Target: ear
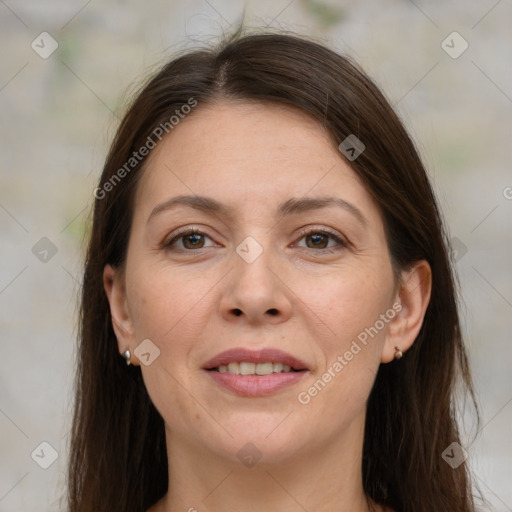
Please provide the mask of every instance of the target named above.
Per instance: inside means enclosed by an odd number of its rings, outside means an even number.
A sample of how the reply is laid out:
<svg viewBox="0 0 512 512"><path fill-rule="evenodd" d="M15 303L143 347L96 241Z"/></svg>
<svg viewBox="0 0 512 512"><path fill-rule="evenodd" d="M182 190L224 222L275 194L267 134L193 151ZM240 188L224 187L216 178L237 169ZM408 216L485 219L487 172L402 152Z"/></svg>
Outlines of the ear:
<svg viewBox="0 0 512 512"><path fill-rule="evenodd" d="M430 266L426 260L419 260L408 270L402 272L400 285L393 304L393 309L398 312L389 324L381 359L383 363L391 362L394 358L398 346L404 354L412 346L421 328L426 310L430 301L432 281L432 274Z"/></svg>
<svg viewBox="0 0 512 512"><path fill-rule="evenodd" d="M134 331L127 303L124 279L124 273L120 270L115 268L110 265L106 265L103 274L103 278L104 288L109 302L113 328L117 339L119 351L121 355L127 350L130 350L131 356L131 364L136 366L139 365L139 361L134 355L134 351L136 347Z"/></svg>

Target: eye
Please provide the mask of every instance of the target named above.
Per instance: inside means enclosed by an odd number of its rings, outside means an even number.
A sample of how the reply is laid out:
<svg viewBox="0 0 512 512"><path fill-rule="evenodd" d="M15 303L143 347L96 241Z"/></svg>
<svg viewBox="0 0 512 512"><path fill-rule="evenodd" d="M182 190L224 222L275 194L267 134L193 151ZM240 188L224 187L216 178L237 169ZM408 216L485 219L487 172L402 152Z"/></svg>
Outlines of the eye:
<svg viewBox="0 0 512 512"><path fill-rule="evenodd" d="M173 234L175 235L163 244L166 249L171 250L175 249L182 250L191 250L202 249L214 245L206 246L205 243L205 239L212 240L209 236L198 230L192 228Z"/></svg>
<svg viewBox="0 0 512 512"><path fill-rule="evenodd" d="M300 240L305 240L306 245L305 249L319 249L325 252L332 252L349 246L337 233L324 229L317 229L302 230ZM209 236L197 229L193 228L188 228L171 235L170 239L163 243L163 247L167 250L174 250L191 251L211 247L215 244L205 245L205 240L207 239L213 242Z"/></svg>
<svg viewBox="0 0 512 512"><path fill-rule="evenodd" d="M348 244L340 237L335 233L325 229L309 229L301 233L301 240L304 239L306 244L306 249L319 249L328 252L333 252L333 249L337 250L348 247ZM330 245L328 244L334 242Z"/></svg>

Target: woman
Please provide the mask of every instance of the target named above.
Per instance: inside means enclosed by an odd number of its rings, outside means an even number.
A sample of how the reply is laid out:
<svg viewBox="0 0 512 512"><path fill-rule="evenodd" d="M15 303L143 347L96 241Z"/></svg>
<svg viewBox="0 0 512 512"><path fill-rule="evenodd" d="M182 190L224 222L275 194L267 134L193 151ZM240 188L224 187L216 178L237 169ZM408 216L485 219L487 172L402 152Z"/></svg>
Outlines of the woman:
<svg viewBox="0 0 512 512"><path fill-rule="evenodd" d="M386 99L366 75L348 59L304 38L281 34L236 35L215 50L193 51L169 62L144 85L121 122L98 185L83 284L79 360L69 474L69 507L72 512L254 511L473 511L472 491L454 412L454 387L459 379L473 397L466 355L461 336L448 243L431 185L413 144Z"/></svg>

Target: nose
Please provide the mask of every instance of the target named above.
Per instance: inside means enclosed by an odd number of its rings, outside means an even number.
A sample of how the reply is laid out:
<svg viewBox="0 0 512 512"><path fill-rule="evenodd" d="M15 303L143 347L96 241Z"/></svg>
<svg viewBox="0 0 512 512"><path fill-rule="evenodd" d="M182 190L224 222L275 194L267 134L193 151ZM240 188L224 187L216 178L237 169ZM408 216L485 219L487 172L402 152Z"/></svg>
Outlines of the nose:
<svg viewBox="0 0 512 512"><path fill-rule="evenodd" d="M247 260L235 253L233 257L233 270L226 276L227 280L220 304L220 312L223 318L227 321L240 324L245 323L253 326L267 324L278 324L287 320L291 317L293 309L293 293L283 278L283 272L275 258L271 257L270 251L266 249L253 261Z"/></svg>

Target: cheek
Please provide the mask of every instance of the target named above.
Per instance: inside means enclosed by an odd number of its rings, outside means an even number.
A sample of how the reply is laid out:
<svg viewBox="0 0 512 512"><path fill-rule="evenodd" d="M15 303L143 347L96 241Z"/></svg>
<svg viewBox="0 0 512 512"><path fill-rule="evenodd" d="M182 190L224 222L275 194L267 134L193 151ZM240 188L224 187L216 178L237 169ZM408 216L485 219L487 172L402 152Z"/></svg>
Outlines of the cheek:
<svg viewBox="0 0 512 512"><path fill-rule="evenodd" d="M329 336L322 338L329 342L329 354L334 350L340 351L361 333L375 324L388 309L392 288L392 279L389 272L384 268L369 269L345 268L328 276L315 286L304 287L301 298L322 321Z"/></svg>
<svg viewBox="0 0 512 512"><path fill-rule="evenodd" d="M204 431L206 435L214 435L214 427L205 416L204 411L195 400L191 400L188 391L193 389L197 368L192 368L194 359L189 356L194 347L194 342L204 336L204 329L211 314L210 291L213 285L208 279L192 278L185 273L172 269L151 269L147 267L144 271L137 270L127 275L127 292L134 331L137 341L148 338L161 350L158 358L149 366L141 365L142 374L147 391L156 408L176 435L185 435L190 429L190 422L194 423L194 428Z"/></svg>
<svg viewBox="0 0 512 512"><path fill-rule="evenodd" d="M181 339L189 340L195 338L202 330L208 318L208 293L212 287L212 283L205 277L201 279L193 278L185 272L169 268L164 270L160 268L152 272L148 269L143 272L134 272L127 284L127 294L129 298L129 306L135 332L137 338L153 338L162 350L177 349ZM173 347L169 346L171 339Z"/></svg>
<svg viewBox="0 0 512 512"><path fill-rule="evenodd" d="M329 332L328 336L316 337L320 341L323 358L315 378L313 386L302 390L305 394L301 403L309 402L307 406L325 418L329 418L338 423L364 409L367 398L378 370L383 343L391 318L385 317L388 322L381 320L389 309L390 292L392 288L392 279L387 271L362 272L354 270L341 273L341 277L333 277L317 288L308 292L308 304L328 328L319 327L322 331ZM315 332L311 331L310 335L315 338Z"/></svg>

